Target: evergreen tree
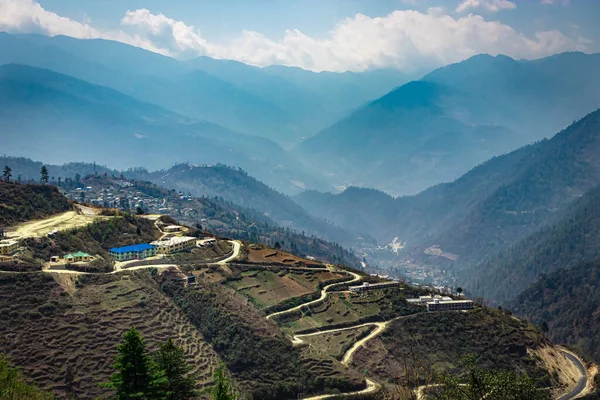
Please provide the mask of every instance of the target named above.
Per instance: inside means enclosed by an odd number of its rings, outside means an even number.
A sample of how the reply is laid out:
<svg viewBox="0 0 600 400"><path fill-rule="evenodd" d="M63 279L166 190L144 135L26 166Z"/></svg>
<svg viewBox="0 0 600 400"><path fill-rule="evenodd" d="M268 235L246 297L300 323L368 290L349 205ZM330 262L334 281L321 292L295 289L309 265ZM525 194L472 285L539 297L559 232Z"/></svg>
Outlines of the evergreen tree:
<svg viewBox="0 0 600 400"><path fill-rule="evenodd" d="M133 327L124 334L121 342L117 347L118 353L115 359L114 368L118 371L111 376L110 380L106 386L115 390L117 400L145 399L162 399L161 391L165 384L164 374L157 367L148 353L144 340L136 329Z"/></svg>
<svg viewBox="0 0 600 400"><path fill-rule="evenodd" d="M48 183L49 179L49 175L48 170L46 166L42 166L40 173L40 181L43 185L44 184Z"/></svg>
<svg viewBox="0 0 600 400"><path fill-rule="evenodd" d="M164 373L166 380L166 385L164 389L165 393L166 399L171 400L184 400L194 398L195 394L195 383L193 377L189 375L191 367L186 364L183 348L175 345L171 339L161 345L154 356L154 359L157 365Z"/></svg>
<svg viewBox="0 0 600 400"><path fill-rule="evenodd" d="M234 393L233 386L230 379L225 375L225 366L221 363L214 374L215 385L211 391L211 398L214 400L234 400L238 397Z"/></svg>
<svg viewBox="0 0 600 400"><path fill-rule="evenodd" d="M3 171L3 177L6 182L10 182L10 180L12 176L12 170L9 166L5 166L4 170Z"/></svg>

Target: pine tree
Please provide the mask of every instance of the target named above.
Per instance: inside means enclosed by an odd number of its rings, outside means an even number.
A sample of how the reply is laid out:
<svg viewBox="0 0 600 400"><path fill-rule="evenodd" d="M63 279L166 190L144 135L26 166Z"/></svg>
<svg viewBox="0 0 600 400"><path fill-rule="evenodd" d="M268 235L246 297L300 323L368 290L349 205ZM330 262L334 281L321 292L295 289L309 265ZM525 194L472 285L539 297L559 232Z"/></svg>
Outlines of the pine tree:
<svg viewBox="0 0 600 400"><path fill-rule="evenodd" d="M116 392L115 398L119 400L142 399L159 399L165 397L160 395L161 391L165 384L164 374L157 367L148 353L144 340L136 329L133 326L130 330L124 333L122 341L117 347L118 353L115 359L114 367L118 371L111 376L109 383L106 386L115 390Z"/></svg>
<svg viewBox="0 0 600 400"><path fill-rule="evenodd" d="M5 166L4 170L3 171L3 177L6 182L10 182L10 180L12 176L12 170L9 166Z"/></svg>
<svg viewBox="0 0 600 400"><path fill-rule="evenodd" d="M237 398L234 393L233 387L230 379L226 376L225 371L225 366L221 363L214 374L215 385L211 391L211 398L214 400L234 400Z"/></svg>
<svg viewBox="0 0 600 400"><path fill-rule="evenodd" d="M43 185L44 184L48 183L49 179L49 175L48 170L46 166L42 166L40 173L40 181Z"/></svg>
<svg viewBox="0 0 600 400"><path fill-rule="evenodd" d="M167 400L184 400L194 398L196 394L195 389L195 383L193 377L189 375L191 368L185 361L184 350L180 347L175 345L171 339L161 345L154 356L155 363L164 373L166 379L165 394Z"/></svg>

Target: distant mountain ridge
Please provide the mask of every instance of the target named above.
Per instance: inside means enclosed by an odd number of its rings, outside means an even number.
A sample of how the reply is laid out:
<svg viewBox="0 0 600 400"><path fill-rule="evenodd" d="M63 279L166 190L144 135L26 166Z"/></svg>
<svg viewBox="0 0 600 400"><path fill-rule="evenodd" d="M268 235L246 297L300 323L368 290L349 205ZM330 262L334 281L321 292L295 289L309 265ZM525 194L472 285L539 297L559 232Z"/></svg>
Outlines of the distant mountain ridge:
<svg viewBox="0 0 600 400"><path fill-rule="evenodd" d="M332 220L336 225L357 231L363 229L377 238L380 243L388 243L395 237L407 242L407 252L414 256L422 255L423 250L433 245L439 245L443 250L461 256L455 267L465 268L463 277L466 287L477 281L490 283L486 269L473 266L533 233L565 211L570 204L600 182L600 164L596 156L600 153L600 109L560 132L551 139L541 141L483 163L452 183L437 185L415 196L392 198L384 193L361 189L350 189L339 195L306 192L293 198L314 215ZM487 293L492 299L496 296Z"/></svg>
<svg viewBox="0 0 600 400"><path fill-rule="evenodd" d="M179 159L212 164L220 162L239 165L282 191L294 192L305 186L323 186L318 180L303 172L301 165L276 144L266 139L236 133L218 125L185 117L149 103L145 103L108 88L94 85L65 75L29 66L12 64L0 66L0 118L4 142L3 151L8 154L18 154L55 163L76 160L94 160L100 164L111 164L122 169L138 165L163 169ZM48 151L48 140L52 140L52 151Z"/></svg>
<svg viewBox="0 0 600 400"><path fill-rule="evenodd" d="M600 54L566 53L543 59L531 61L517 61L505 56L478 55L460 63L441 68L414 82L407 83L384 96L363 106L347 117L298 145L293 152L315 171L322 171L334 185L374 187L396 195L415 194L437 183L453 181L473 167L488 159L545 137L600 107L600 88L595 71L600 70Z"/></svg>
<svg viewBox="0 0 600 400"><path fill-rule="evenodd" d="M302 70L302 81L290 80L270 70L259 68L228 60L217 60L204 57L187 61L181 61L122 43L98 39L84 40L65 36L15 35L0 33L0 64L17 63L48 69L114 89L136 98L193 118L209 121L239 132L266 137L286 146L312 135L364 102L377 97L408 80L406 76L398 72L380 76L370 74L368 80L360 74L329 74L327 81L332 81L338 90L346 90L346 96L336 98L329 95L331 91L322 89L324 75Z"/></svg>

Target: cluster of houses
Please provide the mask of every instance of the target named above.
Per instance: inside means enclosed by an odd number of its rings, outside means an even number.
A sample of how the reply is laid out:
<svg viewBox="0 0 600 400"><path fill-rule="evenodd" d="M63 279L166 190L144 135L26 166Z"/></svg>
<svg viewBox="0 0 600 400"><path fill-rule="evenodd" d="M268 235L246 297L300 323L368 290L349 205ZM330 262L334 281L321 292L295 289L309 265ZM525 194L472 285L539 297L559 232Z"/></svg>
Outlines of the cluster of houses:
<svg viewBox="0 0 600 400"><path fill-rule="evenodd" d="M115 180L117 185L111 185L83 186L63 192L68 199L83 201L100 206L107 207L126 209L134 211L139 207L146 212L153 213L168 214L174 212L173 205L168 202L166 198L158 197L153 197L136 189L132 182L125 180ZM179 201L192 201L193 197L179 193L177 197ZM181 205L177 204L177 209L180 209Z"/></svg>
<svg viewBox="0 0 600 400"><path fill-rule="evenodd" d="M474 304L472 300L463 299L455 300L450 297L446 296L436 295L430 295L426 296L419 296L419 298L407 299L407 302L415 304L423 305L427 307L428 311L439 311L462 310L469 310L473 309Z"/></svg>

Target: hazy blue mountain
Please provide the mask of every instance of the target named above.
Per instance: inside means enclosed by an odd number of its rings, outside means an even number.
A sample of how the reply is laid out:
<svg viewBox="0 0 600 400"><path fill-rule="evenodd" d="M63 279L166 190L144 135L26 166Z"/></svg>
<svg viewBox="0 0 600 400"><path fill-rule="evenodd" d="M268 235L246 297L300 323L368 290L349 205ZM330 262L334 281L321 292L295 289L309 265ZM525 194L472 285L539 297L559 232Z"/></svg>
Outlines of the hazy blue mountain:
<svg viewBox="0 0 600 400"><path fill-rule="evenodd" d="M305 186L323 186L316 180L302 172L302 167L280 147L269 140L236 133L218 125L185 117L149 103L145 103L110 89L46 70L20 65L5 65L0 67L0 117L3 141L3 153L21 155L55 163L77 160L95 161L101 164L109 164L120 168L141 165L151 168L167 167L177 161L187 161L211 164L219 162L240 166L279 190L292 193Z"/></svg>
<svg viewBox="0 0 600 400"><path fill-rule="evenodd" d="M425 76L421 81L411 82L360 108L352 114L295 147L295 153L311 167L324 172L333 184L345 186L353 185L374 187L395 194L413 194L434 184L454 179L485 160L551 134L572 121L600 107L600 85L594 72L600 69L600 54L566 53L537 61L517 61L505 56L494 57L483 55L439 69Z"/></svg>
<svg viewBox="0 0 600 400"><path fill-rule="evenodd" d="M362 107L356 112L315 136L306 140L294 149L295 154L317 170L322 171L331 181L344 185L371 186L396 194L410 194L418 192L441 181L453 181L470 168L499 153L511 150L516 143L521 145L525 143L516 133L498 126L478 126L468 125L448 115L445 109L447 104L466 109L470 103L477 104L468 94L448 86L422 81L415 81L400 87L381 98Z"/></svg>
<svg viewBox="0 0 600 400"><path fill-rule="evenodd" d="M0 64L16 63L45 68L117 90L138 99L156 104L180 114L216 123L239 132L270 138L287 147L292 146L304 138L311 136L350 112L365 101L375 98L407 80L398 71L372 72L357 74L316 73L300 70L312 83L296 82L274 74L269 68L260 68L229 60L218 60L205 57L184 61L178 60L122 43L98 39L84 40L65 36L21 35L1 34L0 39Z"/></svg>
<svg viewBox="0 0 600 400"><path fill-rule="evenodd" d="M316 94L322 101L324 107L339 119L366 103L378 98L412 79L416 78L419 74L407 75L395 69L383 69L367 71L361 73L349 72L337 73L325 71L316 73L295 67L277 66L264 67L265 72L271 75L283 78L307 91Z"/></svg>
<svg viewBox="0 0 600 400"><path fill-rule="evenodd" d="M576 52L568 52L537 60L514 60L506 56L478 55L462 62L441 68L425 76L422 80L454 86L482 99L488 112L483 121L477 113L468 114L469 120L477 123L482 121L502 125L533 136L538 139L550 135L565 126L600 107L600 83L596 77L600 66L600 54L587 54Z"/></svg>
<svg viewBox="0 0 600 400"><path fill-rule="evenodd" d="M467 284L486 277L484 269L471 267L486 258L508 247L527 235L534 232L557 216L574 200L580 197L600 181L600 163L597 156L600 152L600 110L589 115L560 132L551 139L544 140L490 160L473 169L454 182L435 186L415 196L392 198L381 193L363 189L350 189L340 195L305 193L295 197L296 201L314 215L331 220L337 225L353 230L365 229L381 242L386 243L396 236L408 243L408 251L414 255L420 254L429 246L440 245L442 249L461 256L457 265L465 268L464 278Z"/></svg>

